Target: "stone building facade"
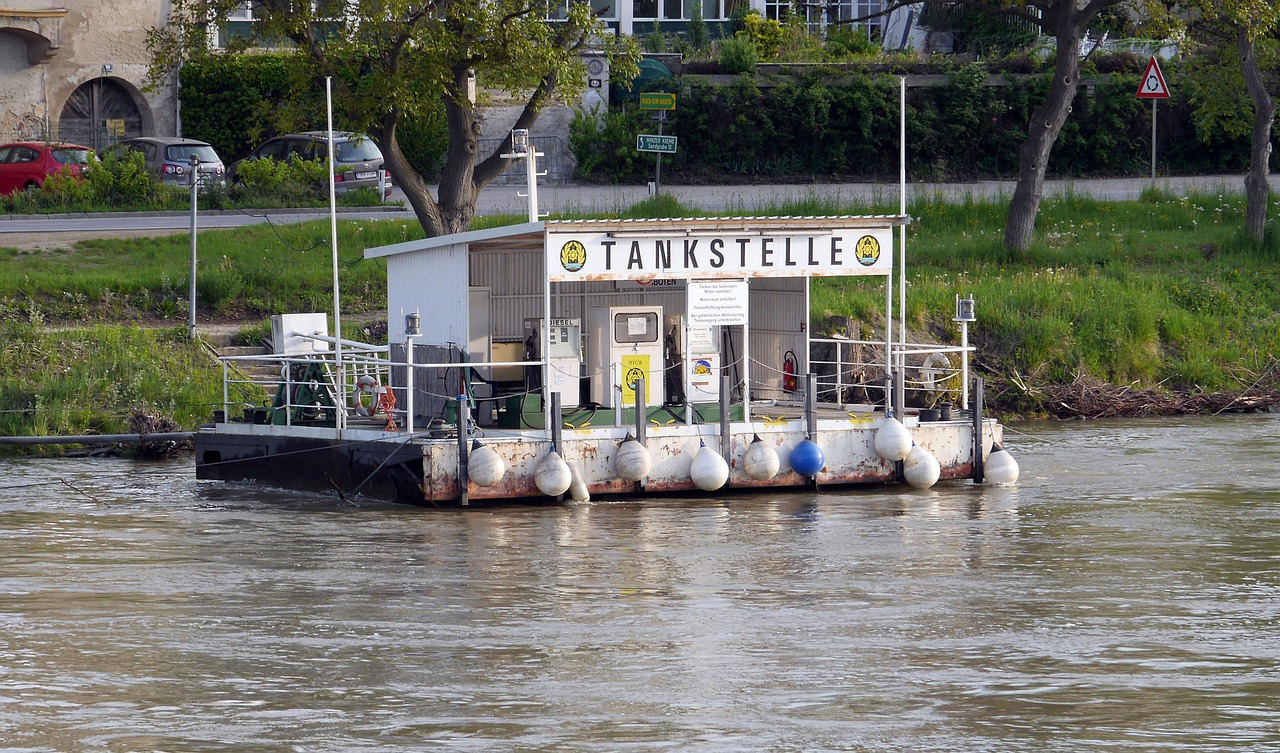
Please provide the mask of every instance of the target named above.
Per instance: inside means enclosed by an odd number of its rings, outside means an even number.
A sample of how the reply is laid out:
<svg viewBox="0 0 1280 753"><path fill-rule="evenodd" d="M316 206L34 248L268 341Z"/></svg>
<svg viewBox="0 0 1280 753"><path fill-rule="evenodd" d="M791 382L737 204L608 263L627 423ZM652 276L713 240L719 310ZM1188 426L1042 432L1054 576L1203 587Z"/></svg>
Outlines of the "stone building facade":
<svg viewBox="0 0 1280 753"><path fill-rule="evenodd" d="M149 54L146 42L147 29L166 23L171 6L167 0L68 0L60 5L43 0L0 0L0 140L21 138L56 139L101 148L119 138L142 135L172 135L180 133L176 86L171 83L154 92L144 92Z"/></svg>

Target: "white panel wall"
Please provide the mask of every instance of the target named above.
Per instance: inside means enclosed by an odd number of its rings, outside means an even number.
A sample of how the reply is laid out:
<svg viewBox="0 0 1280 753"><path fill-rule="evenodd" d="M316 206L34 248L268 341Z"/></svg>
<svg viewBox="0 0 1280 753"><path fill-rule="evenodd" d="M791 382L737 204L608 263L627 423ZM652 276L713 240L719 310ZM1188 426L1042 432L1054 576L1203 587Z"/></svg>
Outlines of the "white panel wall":
<svg viewBox="0 0 1280 753"><path fill-rule="evenodd" d="M417 343L443 346L451 343L464 350L469 342L468 323L468 270L465 245L454 244L435 249L386 257L388 286L388 337L390 342L405 342L405 315L418 309L421 317L422 337L415 339Z"/></svg>

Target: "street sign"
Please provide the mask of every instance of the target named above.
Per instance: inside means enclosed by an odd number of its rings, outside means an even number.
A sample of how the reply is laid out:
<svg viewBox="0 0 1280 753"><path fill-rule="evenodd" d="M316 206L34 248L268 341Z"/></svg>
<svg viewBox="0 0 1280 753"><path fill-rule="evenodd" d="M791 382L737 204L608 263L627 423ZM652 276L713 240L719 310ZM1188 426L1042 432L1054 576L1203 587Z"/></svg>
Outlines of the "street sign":
<svg viewBox="0 0 1280 753"><path fill-rule="evenodd" d="M1136 94L1137 98L1154 99L1166 99L1170 97L1170 93L1155 56L1152 56L1146 68L1141 80L1140 86Z"/></svg>
<svg viewBox="0 0 1280 753"><path fill-rule="evenodd" d="M674 154L677 150L677 137L665 135L639 134L637 138L637 150L643 152L652 152Z"/></svg>
<svg viewBox="0 0 1280 753"><path fill-rule="evenodd" d="M676 110L676 95L673 93L659 92L643 92L639 94L639 106L641 110Z"/></svg>

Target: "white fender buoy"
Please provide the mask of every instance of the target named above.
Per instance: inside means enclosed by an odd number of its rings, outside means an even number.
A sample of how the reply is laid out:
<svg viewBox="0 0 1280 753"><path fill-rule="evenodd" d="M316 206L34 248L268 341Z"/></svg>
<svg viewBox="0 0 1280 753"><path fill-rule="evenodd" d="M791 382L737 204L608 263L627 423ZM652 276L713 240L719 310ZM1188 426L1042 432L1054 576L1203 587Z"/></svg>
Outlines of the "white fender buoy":
<svg viewBox="0 0 1280 753"><path fill-rule="evenodd" d="M902 423L892 416L887 416L876 431L874 443L877 454L886 460L895 462L906 458L911 450L913 443L909 430Z"/></svg>
<svg viewBox="0 0 1280 753"><path fill-rule="evenodd" d="M568 463L571 475L571 481L568 490L569 497L572 501L582 503L590 501L590 496L588 488L585 482L581 466L581 462Z"/></svg>
<svg viewBox="0 0 1280 753"><path fill-rule="evenodd" d="M753 435L753 440L745 452L743 458L743 472L751 479L759 481L771 479L776 475L780 467L780 459L775 449L755 435Z"/></svg>
<svg viewBox="0 0 1280 753"><path fill-rule="evenodd" d="M925 489L934 485L940 477L940 466L938 461L929 451L918 445L913 445L904 461L903 472L904 476L909 485L918 489Z"/></svg>
<svg viewBox="0 0 1280 753"><path fill-rule="evenodd" d="M472 446L467 465L469 479L481 487L490 487L500 482L505 475L506 465L502 457L493 449L481 444L477 439Z"/></svg>
<svg viewBox="0 0 1280 753"><path fill-rule="evenodd" d="M1015 484L1020 474L1019 465L1009 452L1003 449L999 444L995 444L984 463L983 470L984 482L988 484L1003 485Z"/></svg>
<svg viewBox="0 0 1280 753"><path fill-rule="evenodd" d="M557 497L566 492L571 484L572 475L568 465L557 452L552 449L540 464L535 475L535 483L540 492L548 496Z"/></svg>
<svg viewBox="0 0 1280 753"><path fill-rule="evenodd" d="M614 464L614 471L618 478L627 481L638 481L644 478L651 468L651 459L647 448L628 433L626 437L619 447Z"/></svg>
<svg viewBox="0 0 1280 753"><path fill-rule="evenodd" d="M704 491L714 491L720 489L727 482L729 474L729 465L719 453L702 443L691 464L690 471L690 478L698 488Z"/></svg>

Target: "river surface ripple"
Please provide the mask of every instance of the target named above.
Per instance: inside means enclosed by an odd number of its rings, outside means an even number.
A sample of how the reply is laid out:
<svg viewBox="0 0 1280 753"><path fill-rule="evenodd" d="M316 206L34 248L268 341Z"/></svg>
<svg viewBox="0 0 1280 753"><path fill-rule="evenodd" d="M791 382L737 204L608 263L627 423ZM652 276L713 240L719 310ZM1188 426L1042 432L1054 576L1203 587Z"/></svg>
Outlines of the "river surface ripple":
<svg viewBox="0 0 1280 753"><path fill-rule="evenodd" d="M150 465L115 459L0 460L0 751L359 751L1276 750L1280 734L1280 415L1131 421L1013 424L1006 438L1023 471L1013 489L951 483L922 492L890 487L715 499L658 499L453 510L417 509L196 480L189 461Z"/></svg>

